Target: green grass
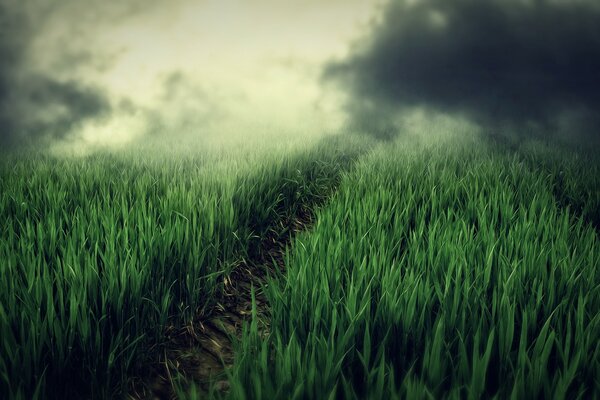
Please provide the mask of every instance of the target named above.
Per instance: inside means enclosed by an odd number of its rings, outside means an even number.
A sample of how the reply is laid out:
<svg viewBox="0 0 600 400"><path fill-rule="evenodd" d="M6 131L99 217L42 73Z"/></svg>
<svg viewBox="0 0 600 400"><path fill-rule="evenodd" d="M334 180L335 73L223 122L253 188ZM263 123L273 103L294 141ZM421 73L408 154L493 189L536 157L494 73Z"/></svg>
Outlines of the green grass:
<svg viewBox="0 0 600 400"><path fill-rule="evenodd" d="M223 280L242 259L255 257L264 234L284 234L286 219L303 209L318 207L315 226L295 239L288 250L285 275L274 277L267 289L272 315L269 338L261 339L255 319L240 339L228 397L236 399L309 398L599 398L600 392L600 243L597 230L599 162L596 156L528 140L512 148L494 146L488 141L470 134L431 134L408 136L371 146L370 140L342 137L287 145L261 142L222 146L216 144L168 149L151 144L135 150L99 153L77 158L53 157L39 153L13 155L0 161L0 386L0 398L75 397L85 394L100 398L122 395L123 384L143 365L150 344L160 342L164 325L188 321L194 314L209 311L221 294Z"/></svg>
<svg viewBox="0 0 600 400"><path fill-rule="evenodd" d="M435 136L430 140L403 139L382 146L361 160L355 169L345 175L336 197L318 214L315 228L297 238L288 254L286 275L268 286L273 315L270 338L262 342L251 327L239 345L237 364L231 372L231 398L373 398L598 398L600 394L600 244L595 227L555 197L555 181L546 169L523 160L523 155L495 149L482 140L464 135L460 138ZM576 198L588 184L589 175L569 175L570 183L562 193ZM573 172L591 168L565 153L563 161Z"/></svg>
<svg viewBox="0 0 600 400"><path fill-rule="evenodd" d="M0 368L0 398L73 397L92 395L97 398L117 396L128 378L139 365L149 344L159 342L165 324L179 322L211 308L221 293L223 278L256 248L258 239L268 231L285 229L276 223L299 209L321 201L339 181L340 173L361 149L356 140L337 143L332 140L315 147L315 142L288 146L282 144L246 143L235 148L183 149L166 150L152 146L116 153L98 153L79 158L58 158L39 153L15 155L0 161Z"/></svg>
<svg viewBox="0 0 600 400"><path fill-rule="evenodd" d="M587 149L572 150L559 148L547 143L529 142L520 146L518 152L522 157L532 168L541 169L540 173L544 173L559 205L564 208L569 207L572 212L582 218L587 223L592 224L600 233L600 166L595 146Z"/></svg>

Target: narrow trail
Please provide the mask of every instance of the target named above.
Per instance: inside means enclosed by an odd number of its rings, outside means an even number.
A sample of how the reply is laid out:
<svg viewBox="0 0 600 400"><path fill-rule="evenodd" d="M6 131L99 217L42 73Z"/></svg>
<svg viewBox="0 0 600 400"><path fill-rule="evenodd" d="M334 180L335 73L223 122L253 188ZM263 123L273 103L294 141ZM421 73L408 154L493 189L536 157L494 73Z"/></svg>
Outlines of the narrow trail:
<svg viewBox="0 0 600 400"><path fill-rule="evenodd" d="M343 173L352 169L358 159L371 150L375 143L362 137L332 136L323 139L318 147L319 153L329 155L319 162L318 153L302 172L300 184L305 185L294 207L282 209L263 232L245 259L240 259L234 267L232 273L224 278L214 307L208 311L204 311L185 326L181 324L166 327L162 340L147 350L147 360L135 376L130 377L124 393L126 399L175 399L179 391L185 393L192 385L203 395L208 394L211 389L226 394L229 390L226 370L235 364L234 341L241 339L244 327L253 321L253 295L259 334L266 338L270 331L270 307L263 289L268 287L269 277L285 274L285 254L290 244L299 233L309 230L314 225L316 211L325 206L335 194L342 181ZM298 183L294 174L292 184Z"/></svg>
<svg viewBox="0 0 600 400"><path fill-rule="evenodd" d="M229 390L225 369L233 365L235 356L231 336L241 338L243 326L252 319L252 294L253 290L261 334L266 336L269 331L269 317L270 309L265 295L261 289L267 284L267 277L283 270L285 265L284 258L287 247L298 233L308 230L314 221L314 207L304 206L293 216L279 222L282 233L278 234L273 230L261 240L258 255L252 259L241 261L230 276L224 279L224 295L209 314L199 317L187 326L178 328L170 327L166 333L166 342L160 345L160 359L149 366L147 375L133 379L129 388L128 399L177 399L176 387L178 376L184 376L183 388L192 381L206 395L212 385L214 390L225 393Z"/></svg>

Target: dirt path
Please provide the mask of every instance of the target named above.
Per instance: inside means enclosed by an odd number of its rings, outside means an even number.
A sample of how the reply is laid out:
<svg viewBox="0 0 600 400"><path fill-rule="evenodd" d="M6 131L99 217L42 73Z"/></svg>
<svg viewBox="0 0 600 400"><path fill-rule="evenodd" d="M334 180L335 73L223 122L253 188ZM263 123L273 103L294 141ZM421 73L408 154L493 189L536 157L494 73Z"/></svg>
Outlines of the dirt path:
<svg viewBox="0 0 600 400"><path fill-rule="evenodd" d="M253 259L240 262L233 274L224 280L225 289L223 297L210 314L198 318L188 326L178 328L170 327L166 333L166 343L160 344L160 358L150 365L144 376L133 379L129 388L128 399L176 399L175 385L179 375L184 377L183 387L190 382L194 382L206 394L212 384L216 390L227 393L229 386L224 371L233 365L234 354L231 336L241 337L243 325L252 319L252 288L254 288L255 300L261 333L269 334L269 307L264 293L261 288L266 285L268 274L284 269L284 257L287 246L298 233L307 230L313 222L313 212L307 207L286 221L280 221L282 234L271 233L261 240L258 255Z"/></svg>

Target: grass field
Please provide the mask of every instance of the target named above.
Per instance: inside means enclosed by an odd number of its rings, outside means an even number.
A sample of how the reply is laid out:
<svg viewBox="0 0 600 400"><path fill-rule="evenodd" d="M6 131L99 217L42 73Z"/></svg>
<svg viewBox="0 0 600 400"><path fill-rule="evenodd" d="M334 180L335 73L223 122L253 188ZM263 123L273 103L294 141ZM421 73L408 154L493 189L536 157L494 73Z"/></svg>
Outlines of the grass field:
<svg viewBox="0 0 600 400"><path fill-rule="evenodd" d="M339 179L341 169L360 148L355 142L340 147L333 141L318 148L311 145L260 144L197 150L177 149L166 153L151 146L143 151L95 154L82 158L57 158L39 154L15 156L2 161L0 176L0 216L3 222L0 234L0 398L15 398L80 396L92 393L101 398L116 395L145 350L145 343L159 341L163 327L172 319L185 320L212 307L221 290L223 279L239 261L255 250L257 240L269 230L280 229L276 224L284 214L317 201L328 194Z"/></svg>
<svg viewBox="0 0 600 400"><path fill-rule="evenodd" d="M233 398L316 398L477 398L497 396L501 398L597 398L600 394L600 247L597 232L578 212L590 219L599 200L597 163L563 153L560 176L555 176L535 160L548 156L542 144L522 146L528 161L519 154L493 148L478 138L424 142L411 138L391 144L361 159L356 169L345 175L341 187L328 206L318 212L315 229L298 238L288 256L286 277L270 287L269 295L273 309L273 331L268 341L261 342L249 332L240 346L242 355L233 374ZM559 152L553 152L553 161L558 162ZM552 194L560 189L560 200Z"/></svg>
<svg viewBox="0 0 600 400"><path fill-rule="evenodd" d="M262 234L286 229L278 223L304 206L316 210L314 226L294 239L287 252L285 273L274 277L266 289L271 309L270 334L263 339L254 320L237 343L236 363L229 372L230 392L210 394L215 397L258 399L287 398L595 398L600 397L600 242L598 236L600 200L600 164L596 156L529 140L506 149L474 134L405 136L373 144L370 140L346 136L290 145L260 144L217 149L103 153L80 158L57 158L38 153L5 158L0 165L0 387L0 398L120 396L127 379L139 369L150 343L159 342L165 325L185 321L214 307L226 278L241 259L251 257ZM197 398L194 389L180 395Z"/></svg>

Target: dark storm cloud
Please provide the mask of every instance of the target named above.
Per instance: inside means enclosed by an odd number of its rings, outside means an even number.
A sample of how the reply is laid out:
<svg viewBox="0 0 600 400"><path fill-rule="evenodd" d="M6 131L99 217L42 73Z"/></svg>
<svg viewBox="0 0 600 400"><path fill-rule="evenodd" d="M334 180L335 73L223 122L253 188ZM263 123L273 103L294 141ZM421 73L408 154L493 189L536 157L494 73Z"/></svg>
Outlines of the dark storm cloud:
<svg viewBox="0 0 600 400"><path fill-rule="evenodd" d="M5 1L0 6L0 146L7 147L21 143L34 141L41 137L63 137L74 127L86 120L107 114L110 110L110 105L105 95L99 90L85 85L77 81L56 79L48 73L32 71L32 61L29 53L31 44L36 37L44 32L45 17L52 13L60 2L27 1Z"/></svg>
<svg viewBox="0 0 600 400"><path fill-rule="evenodd" d="M106 97L97 89L90 88L73 81L58 81L42 75L29 75L26 82L17 85L18 92L8 97L10 103L6 105L6 126L13 128L6 132L28 139L32 139L43 136L53 138L64 136L87 119L101 117L110 113L111 107Z"/></svg>
<svg viewBox="0 0 600 400"><path fill-rule="evenodd" d="M46 0L0 0L0 147L4 148L25 142L34 142L42 138L52 138L63 137L86 122L107 116L112 110L108 96L103 90L74 78L68 78L76 68L84 66L88 69L95 70L106 68L114 55L107 55L87 42L95 30L108 27L127 18L132 18L158 4L158 0L127 0L119 2L67 0L58 1ZM55 38L48 48L33 48L35 41L48 35ZM51 53L53 62L42 69L38 66L38 58Z"/></svg>
<svg viewBox="0 0 600 400"><path fill-rule="evenodd" d="M361 123L372 121L386 121L391 113L416 107L463 116L485 127L509 126L514 128L535 127L550 131L564 125L586 131L589 137L598 137L600 97L600 8L597 1L503 0L442 0L392 1L385 6L382 19L374 25L370 36L359 43L347 59L331 64L326 68L325 77L340 82L349 93L348 111Z"/></svg>
<svg viewBox="0 0 600 400"><path fill-rule="evenodd" d="M8 3L0 3L0 144L4 144L13 135L9 132L13 132L15 124L11 115L10 102L14 90L13 75L22 62L23 54L23 48L30 39L30 32L26 29L22 29L22 25L26 18L24 14L24 10L13 10Z"/></svg>

